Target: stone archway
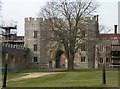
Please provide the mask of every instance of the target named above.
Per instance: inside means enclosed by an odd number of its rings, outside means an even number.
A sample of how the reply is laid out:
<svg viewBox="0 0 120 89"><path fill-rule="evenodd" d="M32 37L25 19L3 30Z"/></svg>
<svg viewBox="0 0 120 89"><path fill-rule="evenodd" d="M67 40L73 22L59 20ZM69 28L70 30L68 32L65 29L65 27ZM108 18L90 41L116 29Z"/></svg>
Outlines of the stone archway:
<svg viewBox="0 0 120 89"><path fill-rule="evenodd" d="M53 63L51 62L53 61L49 61L49 68L52 68Z"/></svg>
<svg viewBox="0 0 120 89"><path fill-rule="evenodd" d="M59 48L56 52L55 57L55 66L56 68L60 68L61 66L60 67L61 63L60 65L61 61L60 58L61 60L61 56L64 52L60 49Z"/></svg>

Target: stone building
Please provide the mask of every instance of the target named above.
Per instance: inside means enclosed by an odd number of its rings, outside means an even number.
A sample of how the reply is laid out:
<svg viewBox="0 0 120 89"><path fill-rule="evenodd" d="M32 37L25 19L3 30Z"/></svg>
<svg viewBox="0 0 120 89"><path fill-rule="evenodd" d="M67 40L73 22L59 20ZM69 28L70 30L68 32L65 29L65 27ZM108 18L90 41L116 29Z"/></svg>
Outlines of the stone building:
<svg viewBox="0 0 120 89"><path fill-rule="evenodd" d="M3 70L6 63L8 66L8 71L12 72L16 72L28 67L28 59L27 58L28 54L27 56L28 50L28 49L24 47L19 45L15 45L7 43L4 43L0 44L0 45L2 48L2 56L1 54L2 62L2 68Z"/></svg>
<svg viewBox="0 0 120 89"><path fill-rule="evenodd" d="M3 66L2 64L2 68L7 62L9 70L12 70L17 71L21 69L28 68L67 68L67 58L66 58L64 53L64 49L62 45L56 42L52 42L48 40L52 33L47 24L47 19L39 18L35 18L29 17L31 18L25 18L25 36L19 36L15 35L14 40L12 35L10 35L11 33L3 35L5 36L10 36L8 37L1 37L1 40L3 40L1 45L0 51L2 51L2 60ZM115 33L113 34L101 34L99 33L99 29L98 16L93 16L92 18L88 17L83 18L87 21L84 24L86 28L84 33L83 36L89 39L92 39L92 41L89 41L84 44L81 44L81 46L77 53L75 54L74 67L75 68L101 68L104 63L108 68L113 67L119 66L120 64L120 34L118 33L117 32L117 25L115 25Z"/></svg>
<svg viewBox="0 0 120 89"><path fill-rule="evenodd" d="M64 53L64 49L63 48L59 43L56 47L55 42L50 45L50 42L47 40L43 40L50 37L48 36L51 35L51 31L50 33L49 28L46 23L47 21L47 19L39 18L35 18L29 17L31 18L25 18L25 47L29 48L30 49L30 53L29 60L30 67L34 67L38 68L45 67L43 68L48 67L51 65L51 67L56 67L57 63L61 68L60 64L65 66L63 67L67 67L67 62L66 58L63 53ZM94 45L96 44L92 44L88 42L87 44L83 44L77 53L76 52L75 58L74 65L75 63L75 68L93 68L95 56L94 55L95 50ZM88 17L82 18L87 21L85 23L83 22L86 27L84 35L86 38L90 38L92 39L96 38L96 35L99 34L99 30L98 29L99 25L98 20L98 16L94 16L92 17ZM59 57L60 60L56 60L58 59L55 57ZM61 49L61 51L58 50Z"/></svg>
<svg viewBox="0 0 120 89"><path fill-rule="evenodd" d="M4 69L4 65L7 64L8 66L8 71L11 71L16 72L27 67L28 67L27 62L28 60L27 59L28 49L24 47L24 36L17 36L17 33L12 30L15 30L16 32L17 28L16 24L10 23L9 25L5 23L4 25L0 26L1 30L2 30L2 34L0 34L1 35L0 40L0 48L1 46L0 50L2 54L0 55L1 63L2 63L1 68Z"/></svg>
<svg viewBox="0 0 120 89"><path fill-rule="evenodd" d="M114 30L115 30L113 34L98 34L96 38L100 39L99 40L99 44L98 42L95 46L95 68L99 68L102 67L102 66L105 62L106 66L106 67L110 67L108 68L116 66L120 66L120 34L118 33L117 32L117 25L114 25ZM119 54L115 56L116 55L112 55L116 53L117 53Z"/></svg>
<svg viewBox="0 0 120 89"><path fill-rule="evenodd" d="M32 67L36 68L37 67L38 69L41 65L40 66L41 61L40 54L40 30L41 28L39 23L43 20L39 18L34 19L36 18L29 17L31 18L25 18L25 36L24 40L25 44L24 42L25 47L29 48L30 52L29 53L29 59L28 63L29 61L29 66Z"/></svg>

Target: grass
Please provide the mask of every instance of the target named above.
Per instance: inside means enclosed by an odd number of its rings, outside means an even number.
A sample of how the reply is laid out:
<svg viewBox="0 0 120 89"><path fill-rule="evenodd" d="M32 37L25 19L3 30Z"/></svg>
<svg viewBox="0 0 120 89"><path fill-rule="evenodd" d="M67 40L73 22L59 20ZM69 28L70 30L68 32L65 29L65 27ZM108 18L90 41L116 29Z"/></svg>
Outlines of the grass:
<svg viewBox="0 0 120 89"><path fill-rule="evenodd" d="M107 79L107 83L106 85L102 85L102 74L101 69L96 70L94 69L89 69L91 70L85 69L81 69L83 70L79 70L68 72L67 71L59 74L55 74L49 75L43 77L31 79L29 79L13 82L8 82L7 85L9 87L78 87L82 86L93 87L117 87L118 85L118 71L107 71L106 73Z"/></svg>
<svg viewBox="0 0 120 89"><path fill-rule="evenodd" d="M20 73L11 73L7 74L7 80L11 79L16 78L27 75L28 74ZM2 82L4 75L0 74L0 81L1 79L0 84L0 88L2 85L3 80Z"/></svg>
<svg viewBox="0 0 120 89"><path fill-rule="evenodd" d="M24 73L10 73L8 74L7 75L7 79L11 79L23 76L28 75ZM4 77L2 74L2 79Z"/></svg>

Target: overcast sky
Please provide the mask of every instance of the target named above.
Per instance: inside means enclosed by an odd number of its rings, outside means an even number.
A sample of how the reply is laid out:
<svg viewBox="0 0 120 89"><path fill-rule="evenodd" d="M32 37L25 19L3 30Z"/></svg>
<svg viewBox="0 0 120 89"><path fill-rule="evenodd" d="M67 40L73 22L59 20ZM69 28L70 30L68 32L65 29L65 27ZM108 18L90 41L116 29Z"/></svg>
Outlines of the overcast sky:
<svg viewBox="0 0 120 89"><path fill-rule="evenodd" d="M2 3L3 1L2 13L1 13L2 15L2 19L5 20L12 20L17 21L18 29L17 29L18 31L18 35L24 35L24 18L27 17L37 17L40 9L40 7L44 6L47 1L51 1L49 0L3 0ZM102 24L110 28L114 28L112 27L116 24L118 24L118 1L120 0L96 0L99 2L100 6L98 11L99 15L99 20L101 25ZM112 30L111 32L113 32Z"/></svg>

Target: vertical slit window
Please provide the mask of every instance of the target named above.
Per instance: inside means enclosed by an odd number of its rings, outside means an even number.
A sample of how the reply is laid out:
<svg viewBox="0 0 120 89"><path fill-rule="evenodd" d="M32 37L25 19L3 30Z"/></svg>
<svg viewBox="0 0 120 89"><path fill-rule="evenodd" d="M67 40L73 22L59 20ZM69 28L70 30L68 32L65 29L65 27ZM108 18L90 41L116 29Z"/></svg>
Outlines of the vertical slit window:
<svg viewBox="0 0 120 89"><path fill-rule="evenodd" d="M81 45L81 51L85 51L85 45Z"/></svg>
<svg viewBox="0 0 120 89"><path fill-rule="evenodd" d="M37 38L37 31L34 31L34 38Z"/></svg>
<svg viewBox="0 0 120 89"><path fill-rule="evenodd" d="M37 44L34 44L34 51L37 51Z"/></svg>

